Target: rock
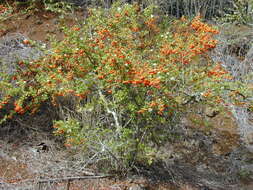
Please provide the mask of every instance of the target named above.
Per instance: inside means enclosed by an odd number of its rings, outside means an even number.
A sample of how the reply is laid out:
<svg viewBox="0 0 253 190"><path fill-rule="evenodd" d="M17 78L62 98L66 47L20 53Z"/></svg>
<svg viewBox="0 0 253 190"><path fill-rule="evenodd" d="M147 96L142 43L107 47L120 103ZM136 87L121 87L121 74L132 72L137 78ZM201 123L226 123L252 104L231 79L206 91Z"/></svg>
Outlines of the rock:
<svg viewBox="0 0 253 190"><path fill-rule="evenodd" d="M130 186L128 190L146 190L146 188L141 185L135 185L137 184Z"/></svg>
<svg viewBox="0 0 253 190"><path fill-rule="evenodd" d="M19 61L30 60L28 61L37 59L43 55L42 51L35 47L33 47L29 44L24 42L28 40L26 37L20 34L12 34L14 35L10 35L0 38L0 71L3 71L9 74L11 74L15 73L17 67L16 63Z"/></svg>
<svg viewBox="0 0 253 190"><path fill-rule="evenodd" d="M5 36L1 38L0 39L0 74L3 73L11 76L12 75L16 73L18 69L18 67L17 63L21 61L30 61L35 60L39 58L45 54L38 48L31 45L28 39L24 36L20 34L13 34L11 35ZM0 92L0 99L2 95L1 89ZM11 81L14 83L12 83L14 86L15 82L16 81ZM0 81L4 79L0 77Z"/></svg>
<svg viewBox="0 0 253 190"><path fill-rule="evenodd" d="M252 132L248 134L247 133L246 139L248 143L248 144L253 145L253 132Z"/></svg>

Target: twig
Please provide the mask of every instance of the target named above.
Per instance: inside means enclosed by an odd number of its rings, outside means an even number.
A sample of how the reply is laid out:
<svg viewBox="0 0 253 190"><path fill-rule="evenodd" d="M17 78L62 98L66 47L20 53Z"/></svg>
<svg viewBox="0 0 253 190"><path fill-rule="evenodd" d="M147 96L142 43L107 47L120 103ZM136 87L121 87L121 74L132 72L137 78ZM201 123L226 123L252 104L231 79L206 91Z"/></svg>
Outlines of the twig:
<svg viewBox="0 0 253 190"><path fill-rule="evenodd" d="M70 180L67 180L67 185L66 190L69 190L70 186Z"/></svg>
<svg viewBox="0 0 253 190"><path fill-rule="evenodd" d="M115 176L111 175L100 175L98 176L83 176L67 177L60 178L44 179L37 180L35 179L30 179L22 181L21 181L22 183L29 182L46 183L60 182L65 181L84 180L82 179L99 179L113 177ZM4 182L0 182L0 184L9 184L5 182ZM8 180L10 180L9 178Z"/></svg>
<svg viewBox="0 0 253 190"><path fill-rule="evenodd" d="M42 179L36 182L41 183L57 182L68 181L78 180L89 179L99 179L104 178L113 177L113 175L104 175L100 176L85 176L69 177L62 178L46 179ZM34 181L36 180L31 180Z"/></svg>
<svg viewBox="0 0 253 190"><path fill-rule="evenodd" d="M31 129L35 131L40 131L40 130L32 127L24 123L21 123L23 122L19 119L15 119L15 121L23 127Z"/></svg>
<svg viewBox="0 0 253 190"><path fill-rule="evenodd" d="M83 167L85 168L89 163L90 165L90 163L97 155L101 153L102 152L98 152L92 156L86 163Z"/></svg>
<svg viewBox="0 0 253 190"><path fill-rule="evenodd" d="M105 151L106 150L115 160L116 161L119 163L120 163L120 159L119 161L118 159L110 150L107 146L100 141L100 143L102 146L102 151Z"/></svg>
<svg viewBox="0 0 253 190"><path fill-rule="evenodd" d="M101 91L100 89L99 92L100 97L104 103L107 111L108 113L112 114L115 121L116 129L117 127L116 131L119 133L120 132L122 127L120 126L117 115L114 111L112 111L109 109L107 101L106 101L104 96Z"/></svg>

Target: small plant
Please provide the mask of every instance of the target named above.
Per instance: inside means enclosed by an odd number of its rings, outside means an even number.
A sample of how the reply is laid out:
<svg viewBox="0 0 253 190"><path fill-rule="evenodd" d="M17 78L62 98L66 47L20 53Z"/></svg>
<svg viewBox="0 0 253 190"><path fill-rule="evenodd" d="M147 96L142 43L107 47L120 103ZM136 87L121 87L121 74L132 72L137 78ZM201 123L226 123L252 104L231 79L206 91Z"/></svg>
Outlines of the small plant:
<svg viewBox="0 0 253 190"><path fill-rule="evenodd" d="M241 171L240 169L238 176L239 174L239 176L242 180L246 180L250 178L253 174L252 172L246 169L242 169Z"/></svg>
<svg viewBox="0 0 253 190"><path fill-rule="evenodd" d="M19 5L23 5L27 6L27 10L40 10L42 6L44 10L53 12L59 14L63 14L61 15L67 14L73 10L73 6L71 4L64 1L50 0L27 0L29 1L21 2L16 3Z"/></svg>
<svg viewBox="0 0 253 190"><path fill-rule="evenodd" d="M252 26L253 24L253 1L251 0L234 0L233 2L232 0L233 8L230 8L229 11L230 13L225 14L225 16L224 17L219 19L221 21L226 23L227 22L232 22L238 24L243 24Z"/></svg>
<svg viewBox="0 0 253 190"><path fill-rule="evenodd" d="M45 0L43 1L45 8L45 10L60 14L66 14L72 11L73 10L73 6L69 3L62 1L56 2L58 1L52 0Z"/></svg>
<svg viewBox="0 0 253 190"><path fill-rule="evenodd" d="M0 4L0 22L6 20L6 18L7 18L12 14L13 10L9 5L6 5Z"/></svg>

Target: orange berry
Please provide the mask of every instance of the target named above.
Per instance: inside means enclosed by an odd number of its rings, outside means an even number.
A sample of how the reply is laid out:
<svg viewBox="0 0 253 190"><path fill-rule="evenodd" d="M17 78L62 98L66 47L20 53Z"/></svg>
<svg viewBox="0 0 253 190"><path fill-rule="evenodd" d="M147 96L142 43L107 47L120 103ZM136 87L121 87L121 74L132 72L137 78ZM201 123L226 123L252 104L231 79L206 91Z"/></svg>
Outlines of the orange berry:
<svg viewBox="0 0 253 190"><path fill-rule="evenodd" d="M74 26L73 31L79 31L80 29L80 27L75 27Z"/></svg>
<svg viewBox="0 0 253 190"><path fill-rule="evenodd" d="M31 43L29 40L25 39L24 41L23 39L23 43L27 45Z"/></svg>

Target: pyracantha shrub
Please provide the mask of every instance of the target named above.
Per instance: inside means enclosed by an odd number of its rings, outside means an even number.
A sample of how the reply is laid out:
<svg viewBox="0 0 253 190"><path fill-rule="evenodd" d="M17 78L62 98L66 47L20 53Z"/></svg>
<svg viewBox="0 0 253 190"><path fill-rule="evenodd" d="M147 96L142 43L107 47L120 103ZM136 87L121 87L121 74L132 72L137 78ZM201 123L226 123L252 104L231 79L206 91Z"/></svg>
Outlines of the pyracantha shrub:
<svg viewBox="0 0 253 190"><path fill-rule="evenodd" d="M3 110L10 100L15 100L12 110L2 117L3 121L17 114L34 113L40 108L41 102L50 101L64 113L62 119L54 122L55 133L66 137L66 146L81 146L92 159L103 160L110 160L110 164L116 167L128 166L132 163L139 161L151 163L156 157L156 151L169 137L179 121L180 117L191 104L226 105L226 99L229 95L243 93L247 96L247 91L243 92L236 88L232 87L231 77L222 67L219 63L213 63L208 57L208 51L215 47L218 42L212 37L219 32L214 28L202 22L198 16L192 20L182 19L173 21L169 18L156 15L155 7L150 6L142 11L138 5L124 5L114 4L111 9L89 9L89 17L85 20L83 25L65 29L65 39L59 42L52 43L53 48L47 56L36 61L28 62L19 62L19 72L12 76L1 74L4 79L0 81L0 87L2 95L0 106ZM72 101L71 106L65 105L68 100Z"/></svg>

